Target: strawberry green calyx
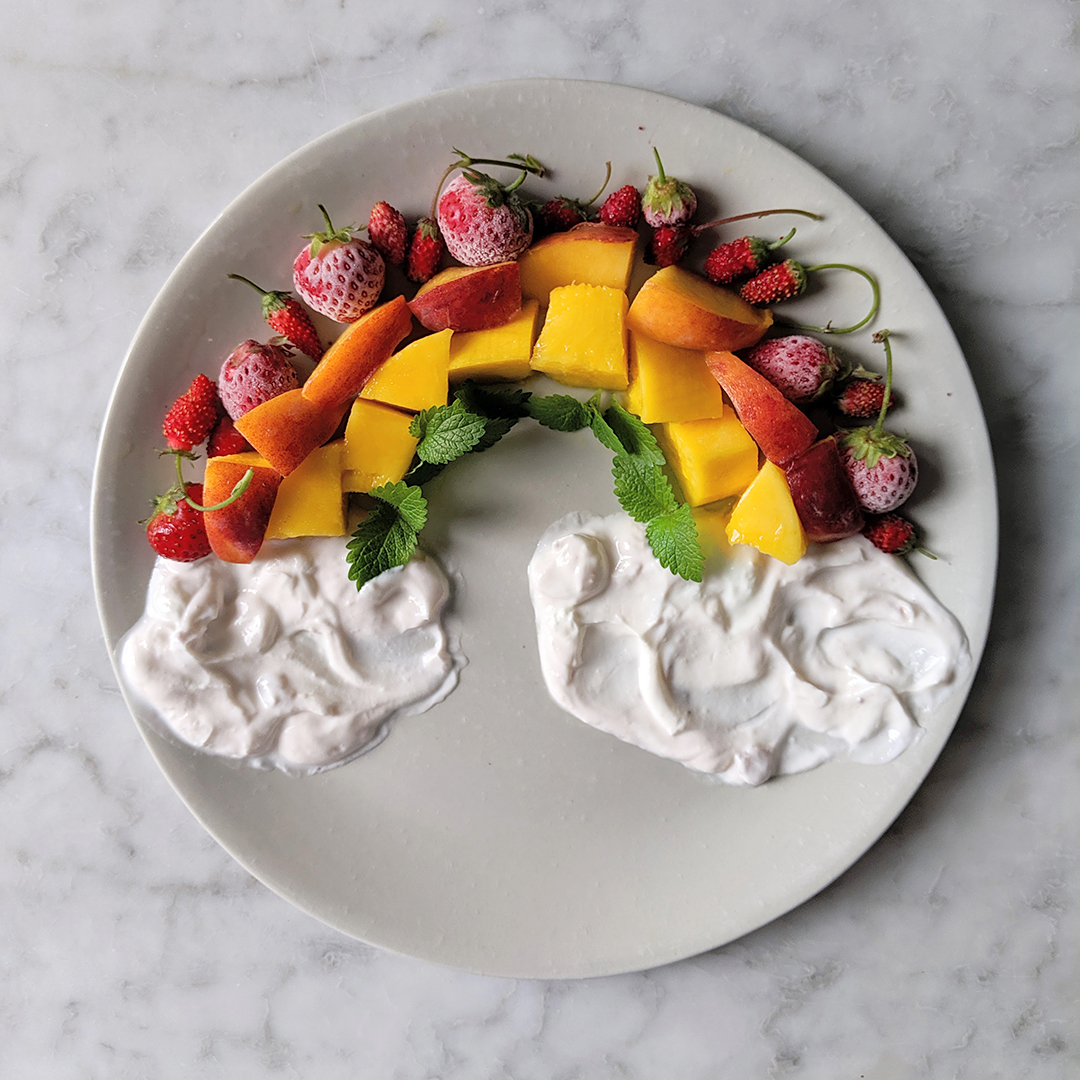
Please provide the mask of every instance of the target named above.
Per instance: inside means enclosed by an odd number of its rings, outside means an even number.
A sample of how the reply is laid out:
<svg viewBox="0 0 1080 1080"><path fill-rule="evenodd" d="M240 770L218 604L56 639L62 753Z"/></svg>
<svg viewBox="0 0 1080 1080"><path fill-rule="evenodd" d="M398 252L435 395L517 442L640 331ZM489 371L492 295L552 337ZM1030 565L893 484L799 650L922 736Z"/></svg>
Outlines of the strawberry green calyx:
<svg viewBox="0 0 1080 1080"><path fill-rule="evenodd" d="M443 186L451 173L458 169L466 172L476 165L498 166L521 170L521 176L511 185L505 189L509 191L517 188L524 180L526 175L531 174L542 178L546 173L546 167L531 155L523 155L515 153L507 154L507 160L474 158L454 147L453 152L459 157L443 173L436 187L430 216L432 220L436 220L438 202ZM482 173L475 174L491 181ZM497 207L502 202L493 204Z"/></svg>
<svg viewBox="0 0 1080 1080"><path fill-rule="evenodd" d="M309 234L304 234L302 238L312 240L309 252L311 259L316 257L323 246L332 243L345 244L352 240L354 232L363 231L367 226L357 226L353 224L339 228L334 227L325 206L319 203L318 207L324 218L326 225L326 230Z"/></svg>
<svg viewBox="0 0 1080 1080"><path fill-rule="evenodd" d="M692 217L697 205L696 195L691 187L684 182L666 175L658 150L654 146L653 150L658 170L658 174L649 177L642 200L642 206L645 218L652 226L685 224Z"/></svg>
<svg viewBox="0 0 1080 1080"><path fill-rule="evenodd" d="M873 335L873 341L884 345L886 356L886 370L883 400L876 423L872 426L857 428L846 433L841 440L843 446L849 449L853 458L858 461L864 461L868 469L873 469L881 458L910 457L912 452L907 442L897 435L884 431L883 427L889 404L892 384L892 359L889 330L885 329Z"/></svg>
<svg viewBox="0 0 1080 1080"><path fill-rule="evenodd" d="M228 273L228 278L246 283L258 292L261 297L261 303L263 318L267 317L278 311L285 309L292 294L287 291L265 290L246 277L233 273Z"/></svg>

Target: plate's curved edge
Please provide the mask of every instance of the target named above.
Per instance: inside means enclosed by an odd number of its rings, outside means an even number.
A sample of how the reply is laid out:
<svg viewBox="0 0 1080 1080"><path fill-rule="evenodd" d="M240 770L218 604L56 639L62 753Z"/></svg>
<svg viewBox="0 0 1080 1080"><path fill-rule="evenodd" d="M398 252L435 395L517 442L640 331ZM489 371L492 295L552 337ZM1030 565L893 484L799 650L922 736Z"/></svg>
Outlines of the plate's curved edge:
<svg viewBox="0 0 1080 1080"><path fill-rule="evenodd" d="M166 279L138 327L118 371L104 415L95 458L90 512L91 566L97 608L114 673L127 706L156 762L189 811L242 866L262 883L320 921L349 936L402 956L418 955L382 941L368 941L322 914L315 915L306 899L290 889L264 879L245 857L219 838L185 796L158 753L136 703L130 699L118 669L116 646L123 632L107 625L100 569L104 511L101 466L107 451L111 424L129 364L150 327L167 306L169 292L199 258L209 236L237 204L242 203L292 167L293 163L322 145L416 105L418 100L432 101L500 88L536 89L599 88L631 98L662 100L665 105L739 126L750 136L805 166L806 162L789 148L745 124L707 106L694 104L653 90L600 81L529 78L451 88L367 113L317 137L271 167L231 200L203 230ZM831 867L812 882L804 896L794 904L784 903L729 936L686 942L666 950L642 950L643 955L613 963L608 961L525 971L491 961L479 966L424 956L430 962L460 970L507 977L584 978L626 973L673 963L721 947L756 930L812 898L845 873L880 839L919 790L948 740L974 684L985 650L993 608L999 553L997 479L985 413L979 408L980 456L989 464L995 527L992 539L992 556L986 568L990 584L985 616L969 635L973 664L957 713L910 791L897 798L888 810L888 819L860 838L850 859L841 867ZM934 294L891 235L832 179L814 168L815 175L832 188L836 196L856 211L911 270L948 328L954 350L964 359L965 374L976 402L978 396L966 357Z"/></svg>

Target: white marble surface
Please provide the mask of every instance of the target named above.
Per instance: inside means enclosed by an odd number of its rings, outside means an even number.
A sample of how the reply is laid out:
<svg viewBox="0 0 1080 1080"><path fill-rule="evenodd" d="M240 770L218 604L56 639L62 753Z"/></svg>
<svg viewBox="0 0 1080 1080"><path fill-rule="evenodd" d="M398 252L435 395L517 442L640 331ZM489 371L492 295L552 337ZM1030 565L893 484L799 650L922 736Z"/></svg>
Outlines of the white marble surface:
<svg viewBox="0 0 1080 1080"><path fill-rule="evenodd" d="M0 543L4 621L0 684L0 1077L69 1078L366 1077L405 1080L781 1077L803 1080L940 1078L1065 1080L1080 1074L1078 679L1080 544L1076 273L1077 7L1065 0L759 3L542 2L270 3L105 4L47 0L9 8L0 55L0 325L5 343ZM522 75L576 76L642 85L720 109L778 139L830 175L880 220L922 271L953 322L983 398L998 461L1003 527L998 606L983 669L954 737L919 794L882 841L836 884L790 915L720 951L649 973L575 983L512 982L454 973L340 938L255 883L201 830L162 779L124 710L99 633L89 578L87 515L95 440L116 369L142 314L178 258L229 199L284 155L356 114L442 88Z"/></svg>

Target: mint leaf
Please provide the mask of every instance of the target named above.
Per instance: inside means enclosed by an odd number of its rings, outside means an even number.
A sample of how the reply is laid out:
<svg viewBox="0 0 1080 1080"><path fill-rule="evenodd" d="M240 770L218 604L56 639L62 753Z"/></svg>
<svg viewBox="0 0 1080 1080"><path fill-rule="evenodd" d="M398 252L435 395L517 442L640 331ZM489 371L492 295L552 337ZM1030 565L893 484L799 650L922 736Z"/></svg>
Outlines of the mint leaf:
<svg viewBox="0 0 1080 1080"><path fill-rule="evenodd" d="M417 547L417 533L402 517L396 508L380 501L372 510L365 521L359 524L347 546L346 559L349 565L348 578L356 582L358 589L388 569L406 564Z"/></svg>
<svg viewBox="0 0 1080 1080"><path fill-rule="evenodd" d="M590 411L584 403L569 395L556 394L539 397L533 396L527 404L528 415L538 421L541 425L556 431L570 432L579 430L590 425L592 417Z"/></svg>
<svg viewBox="0 0 1080 1080"><path fill-rule="evenodd" d="M662 565L684 579L697 582L702 581L704 561L691 508L685 502L672 511L652 518L646 525L646 537L655 556Z"/></svg>
<svg viewBox="0 0 1080 1080"><path fill-rule="evenodd" d="M380 486L371 490L369 494L394 507L409 526L418 533L423 529L427 519L427 503L419 487L400 481Z"/></svg>
<svg viewBox="0 0 1080 1080"><path fill-rule="evenodd" d="M665 465L664 454L651 430L636 416L614 401L604 413L604 418L617 437L626 453L642 457L655 465Z"/></svg>
<svg viewBox="0 0 1080 1080"><path fill-rule="evenodd" d="M614 453L619 454L623 453L623 445L616 433L598 410L590 405L592 414L590 424L593 433L602 444Z"/></svg>
<svg viewBox="0 0 1080 1080"><path fill-rule="evenodd" d="M485 419L468 411L459 399L450 404L427 409L416 415L409 427L410 434L419 439L416 454L422 461L434 464L446 464L472 449L485 434Z"/></svg>
<svg viewBox="0 0 1080 1080"><path fill-rule="evenodd" d="M678 505L668 480L659 467L639 457L621 453L614 458L612 471L614 476L614 492L621 506L632 518L643 523L674 511Z"/></svg>
<svg viewBox="0 0 1080 1080"><path fill-rule="evenodd" d="M454 397L468 412L485 418L485 426L483 434L470 452L480 452L494 445L515 426L519 418L528 415L527 403L531 396L530 392L515 388L487 389L480 387L471 380L467 380L454 391Z"/></svg>

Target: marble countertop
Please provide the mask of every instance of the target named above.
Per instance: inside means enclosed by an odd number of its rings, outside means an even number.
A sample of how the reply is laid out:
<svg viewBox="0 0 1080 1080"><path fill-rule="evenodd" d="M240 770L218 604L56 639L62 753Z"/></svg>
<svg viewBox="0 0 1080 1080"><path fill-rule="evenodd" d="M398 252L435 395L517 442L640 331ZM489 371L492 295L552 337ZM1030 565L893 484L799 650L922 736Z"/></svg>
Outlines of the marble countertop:
<svg viewBox="0 0 1080 1080"><path fill-rule="evenodd" d="M1073 4L1064 1L855 4L836 0L736 5L490 0L468 7L430 0L382 8L358 3L90 5L51 0L15 6L0 47L0 269L6 391L1 397L3 646L0 661L0 1076L16 1078L391 1077L409 1080L780 1077L804 1080L943 1078L1065 1080L1080 1074L1080 809L1077 666L1080 559L1076 169L1079 82ZM951 320L973 371L994 443L1002 510L1002 555L994 620L980 675L954 735L924 786L881 841L833 885L791 914L716 952L646 973L577 982L510 981L464 974L388 954L337 935L263 888L216 846L168 787L127 716L101 639L90 580L87 523L95 444L115 373L141 317L179 257L229 200L283 156L356 115L439 89L518 76L563 76L637 84L717 109L779 140L830 176L879 220L921 271Z"/></svg>

